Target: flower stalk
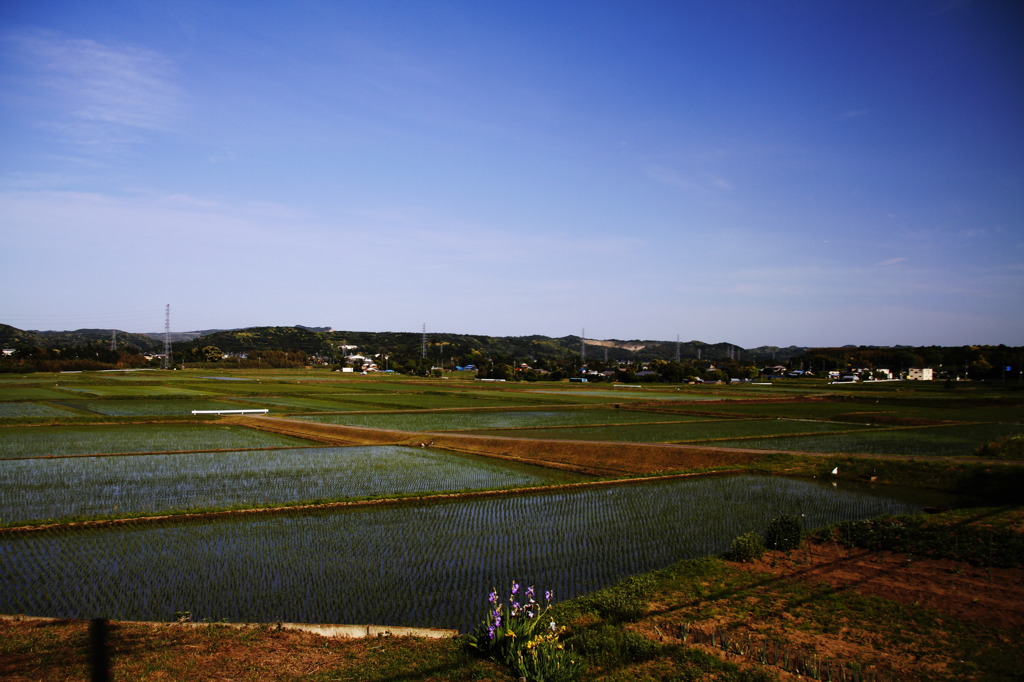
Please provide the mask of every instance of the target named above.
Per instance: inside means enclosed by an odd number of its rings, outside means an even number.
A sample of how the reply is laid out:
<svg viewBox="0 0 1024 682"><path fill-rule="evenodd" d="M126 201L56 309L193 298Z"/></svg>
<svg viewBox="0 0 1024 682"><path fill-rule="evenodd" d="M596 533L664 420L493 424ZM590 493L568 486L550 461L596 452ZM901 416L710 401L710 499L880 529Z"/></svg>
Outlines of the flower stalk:
<svg viewBox="0 0 1024 682"><path fill-rule="evenodd" d="M487 614L483 623L470 638L471 645L480 652L509 667L516 676L532 682L567 682L578 679L585 667L579 657L560 641L566 630L564 626L559 626L548 615L554 596L552 590L545 591L543 604L537 601L535 588L531 585L521 592L521 585L513 580L507 601L503 602L494 588L488 596Z"/></svg>

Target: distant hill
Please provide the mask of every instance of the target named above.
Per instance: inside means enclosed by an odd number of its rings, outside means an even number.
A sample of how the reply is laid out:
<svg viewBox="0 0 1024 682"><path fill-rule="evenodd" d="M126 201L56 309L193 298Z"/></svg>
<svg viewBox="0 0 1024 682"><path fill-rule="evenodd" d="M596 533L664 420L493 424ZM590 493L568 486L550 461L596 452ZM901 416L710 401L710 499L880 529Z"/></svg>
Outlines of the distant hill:
<svg viewBox="0 0 1024 682"><path fill-rule="evenodd" d="M171 343L187 342L199 337L214 333L221 330L211 329L207 330L180 332L170 332L169 336ZM162 346L165 336L165 332L152 332L144 334L148 337L159 340Z"/></svg>
<svg viewBox="0 0 1024 682"><path fill-rule="evenodd" d="M217 331L193 338L190 345L198 347L210 345L232 354L258 350L273 351L301 350L310 354L340 355L354 347L364 354L382 353L394 356L419 357L423 354L424 335L414 332L383 332L343 331L299 326L289 327L259 327ZM426 357L431 360L464 359L470 357L482 356L507 362L556 361L579 355L581 351L581 337L574 335L554 338L540 335L505 337L443 333L429 333L426 338ZM709 344L694 340L683 343L655 340L585 339L585 355L590 360L627 361L674 360L677 356L681 359L700 359L712 361L732 360L753 363L769 360L784 361L804 351L794 347L786 349L767 347L752 352L730 343Z"/></svg>
<svg viewBox="0 0 1024 682"><path fill-rule="evenodd" d="M134 348L140 351L157 351L163 348L163 341L154 339L151 335L125 332L112 329L82 329L70 331L53 331L21 330L8 325L0 324L0 343L6 348L16 347L21 344L46 348L64 348L98 343L109 344L114 334L119 348L127 349Z"/></svg>
<svg viewBox="0 0 1024 682"><path fill-rule="evenodd" d="M297 325L255 327L240 329L213 329L169 333L173 346L214 346L227 353L244 353L248 351L302 351L310 354L343 355L347 346L353 346L363 353L420 356L423 351L423 334L415 332L338 331L331 328ZM726 342L710 344L694 340L681 343L657 340L588 339L585 343L585 354L590 360L630 361L671 360L675 359L734 360L754 363L773 360L783 362L804 352L803 348L762 347L748 350ZM505 361L561 360L581 353L581 337L574 335L554 338L540 335L505 337L430 332L427 337L427 359L459 357L475 354L500 357ZM61 348L100 342L108 344L115 329L82 329L71 331L52 331L22 330L0 323L0 344L9 348L21 344L51 348ZM115 330L119 346L137 348L142 351L157 352L163 350L164 332L138 334Z"/></svg>
<svg viewBox="0 0 1024 682"><path fill-rule="evenodd" d="M295 326L254 327L242 329L177 332L170 334L175 352L192 350L191 357L201 357L207 345L238 356L250 353L304 353L340 364L354 351L367 356L386 356L390 369L419 371L437 364L446 367L471 364L481 366L529 364L536 367L553 366L579 358L582 350L587 360L613 363L700 360L703 364L756 366L781 365L818 372L838 368L887 368L898 372L914 367L942 368L945 375L952 377L1021 381L1024 348L1001 346L922 347L848 346L824 348L762 346L747 349L725 342L710 344L695 340L684 342L635 339L586 339L573 335L555 338L539 335L503 337L441 333L398 332L339 331L326 327ZM71 331L23 330L0 323L0 345L7 349L23 345L51 349L109 345L114 329L82 329ZM115 330L119 351L162 352L164 333L137 334Z"/></svg>

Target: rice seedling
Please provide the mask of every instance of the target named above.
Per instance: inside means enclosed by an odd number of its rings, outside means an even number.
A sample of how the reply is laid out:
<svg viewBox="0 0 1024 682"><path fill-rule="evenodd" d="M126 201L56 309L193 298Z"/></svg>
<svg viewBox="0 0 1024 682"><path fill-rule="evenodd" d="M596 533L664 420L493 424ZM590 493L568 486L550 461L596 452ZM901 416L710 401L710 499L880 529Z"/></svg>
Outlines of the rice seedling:
<svg viewBox="0 0 1024 682"><path fill-rule="evenodd" d="M66 387L62 386L60 390L78 392L97 397L109 398L156 397L164 396L183 397L199 397L207 395L204 391L180 387L160 385L145 386L129 385L89 385L91 386Z"/></svg>
<svg viewBox="0 0 1024 682"><path fill-rule="evenodd" d="M301 418L309 421L414 431L469 431L487 429L541 428L547 426L599 425L641 423L661 421L684 421L692 418L631 410L586 409L582 410L447 412L408 412L381 414L309 415Z"/></svg>
<svg viewBox="0 0 1024 682"><path fill-rule="evenodd" d="M48 400L66 398L67 394L58 390L54 390L47 388L3 385L0 391L0 401L18 401L41 400Z"/></svg>
<svg viewBox="0 0 1024 682"><path fill-rule="evenodd" d="M681 480L432 504L406 504L390 507L75 531L48 531L0 536L0 612L87 618L96 615L124 619L167 620L177 611L190 611L196 619L271 622L279 621L377 624L472 628L480 615L477 595L469 586L509 584L513 576L550 587L566 598L592 592L634 574L664 567L684 558L723 553L737 535L763 528L772 517L802 513L807 529L845 520L919 511L920 506L883 493L844 486L838 488L807 481L744 475Z"/></svg>
<svg viewBox="0 0 1024 682"><path fill-rule="evenodd" d="M394 446L343 447L133 456L9 460L0 463L0 520L7 525L31 522L168 513L176 511L275 506L432 492L457 491L539 485L568 481L572 477L557 471L418 448Z"/></svg>
<svg viewBox="0 0 1024 682"><path fill-rule="evenodd" d="M832 434L788 436L730 441L716 441L716 445L775 450L789 450L813 452L835 452L927 456L970 456L983 445L998 437L1011 436L1024 432L1019 426L992 424L969 424L928 427L865 429Z"/></svg>
<svg viewBox="0 0 1024 682"><path fill-rule="evenodd" d="M51 405L26 402L11 402L7 403L0 403L0 419L34 418L57 417L68 417L73 416L73 413Z"/></svg>
<svg viewBox="0 0 1024 682"><path fill-rule="evenodd" d="M585 399L603 399L607 401L634 401L638 400L651 401L717 401L731 398L735 399L746 397L738 394L729 395L715 394L700 394L692 392L678 392L673 389L655 390L646 389L634 391L622 390L587 389L536 389L532 392L543 394L572 396L581 400L581 402Z"/></svg>
<svg viewBox="0 0 1024 682"><path fill-rule="evenodd" d="M209 400L181 399L130 399L84 400L74 401L74 407L87 410L99 414L118 417L125 416L177 416L185 418L190 417L192 410L236 409L246 407L252 407L252 403L245 403Z"/></svg>
<svg viewBox="0 0 1024 682"><path fill-rule="evenodd" d="M188 423L184 424L143 424L28 427L6 427L0 431L0 459L62 456L110 453L174 451L200 451L216 449L236 449L250 447L294 446L309 445L308 441L282 435L259 432L239 427L211 424Z"/></svg>
<svg viewBox="0 0 1024 682"><path fill-rule="evenodd" d="M587 440L655 443L660 442L695 442L770 434L801 434L845 430L852 428L868 428L835 423L795 420L753 419L748 420L724 419L720 420L685 420L668 423L652 423L628 425L593 425L574 428L546 429L525 429L519 432L480 431L487 434L558 440ZM661 415L664 422L672 418L668 415Z"/></svg>
<svg viewBox="0 0 1024 682"><path fill-rule="evenodd" d="M359 411L383 409L389 409L383 406L376 406L364 403L349 401L346 396L339 396L335 399L298 397L258 397L249 399L254 405L281 408L286 411L291 412L322 411L332 412L345 411Z"/></svg>

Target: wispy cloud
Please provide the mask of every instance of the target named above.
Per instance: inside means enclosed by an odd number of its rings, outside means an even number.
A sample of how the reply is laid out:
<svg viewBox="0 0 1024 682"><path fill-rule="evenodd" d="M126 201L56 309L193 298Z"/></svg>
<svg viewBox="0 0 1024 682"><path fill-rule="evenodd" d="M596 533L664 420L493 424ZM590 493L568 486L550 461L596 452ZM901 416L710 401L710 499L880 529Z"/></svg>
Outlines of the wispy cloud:
<svg viewBox="0 0 1024 682"><path fill-rule="evenodd" d="M908 259L905 257L894 257L881 261L878 265L886 267L890 266L894 266L904 262Z"/></svg>
<svg viewBox="0 0 1024 682"><path fill-rule="evenodd" d="M8 36L5 40L25 64L27 76L21 84L25 101L35 102L44 109L38 114L42 125L79 144L115 146L138 143L149 132L172 130L183 113L183 92L175 81L175 69L171 61L156 52L132 46L114 46L87 39L68 38L52 33L34 33L26 35Z"/></svg>

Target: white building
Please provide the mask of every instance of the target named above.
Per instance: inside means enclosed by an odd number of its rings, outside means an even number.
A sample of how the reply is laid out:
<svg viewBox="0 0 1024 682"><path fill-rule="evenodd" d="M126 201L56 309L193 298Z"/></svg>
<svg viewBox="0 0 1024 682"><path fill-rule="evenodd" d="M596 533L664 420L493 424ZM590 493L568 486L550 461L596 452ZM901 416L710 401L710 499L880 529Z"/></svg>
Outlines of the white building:
<svg viewBox="0 0 1024 682"><path fill-rule="evenodd" d="M934 379L933 370L932 368L912 368L908 370L907 379L910 380L927 380L929 381Z"/></svg>

